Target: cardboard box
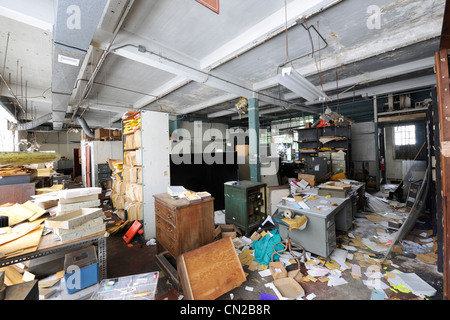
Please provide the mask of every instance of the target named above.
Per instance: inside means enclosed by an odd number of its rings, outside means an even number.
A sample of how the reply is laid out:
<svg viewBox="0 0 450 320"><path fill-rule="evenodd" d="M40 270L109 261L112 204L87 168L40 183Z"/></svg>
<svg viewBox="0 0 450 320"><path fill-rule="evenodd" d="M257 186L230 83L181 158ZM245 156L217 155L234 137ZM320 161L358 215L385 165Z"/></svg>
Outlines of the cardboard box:
<svg viewBox="0 0 450 320"><path fill-rule="evenodd" d="M95 136L95 139L100 139L105 137L109 137L110 131L111 130L99 128L97 130L96 128L94 132Z"/></svg>
<svg viewBox="0 0 450 320"><path fill-rule="evenodd" d="M135 145L134 141L134 136L132 135L127 135L125 136L124 137L124 149L132 149L136 148Z"/></svg>
<svg viewBox="0 0 450 320"><path fill-rule="evenodd" d="M38 168L37 171L37 177L49 177L50 175L51 169L49 168Z"/></svg>
<svg viewBox="0 0 450 320"><path fill-rule="evenodd" d="M64 277L66 286L67 293L72 294L90 286L94 285L98 283L98 262L95 248L93 245L85 248L68 253L65 255L64 268L65 273Z"/></svg>
<svg viewBox="0 0 450 320"><path fill-rule="evenodd" d="M215 238L218 239L230 237L233 239L236 238L237 234L241 234L241 233L235 225L231 224L223 224L225 225L220 225L215 229L214 234Z"/></svg>
<svg viewBox="0 0 450 320"><path fill-rule="evenodd" d="M300 283L303 277L303 275L300 271L300 270L297 269L297 270L288 271L287 275L289 278L293 278L295 280Z"/></svg>
<svg viewBox="0 0 450 320"><path fill-rule="evenodd" d="M298 180L305 180L311 187L315 187L316 185L316 176L314 175L299 173L298 174Z"/></svg>
<svg viewBox="0 0 450 320"><path fill-rule="evenodd" d="M237 151L238 156L248 156L249 154L249 145L236 145L235 148L236 153Z"/></svg>
<svg viewBox="0 0 450 320"><path fill-rule="evenodd" d="M111 138L113 140L120 140L121 134L120 130L114 130L98 128L94 130L95 139Z"/></svg>
<svg viewBox="0 0 450 320"><path fill-rule="evenodd" d="M288 277L284 278L281 278L273 281L276 290L275 291L280 300L293 300L298 299L304 296L305 295L304 290L299 283L292 278Z"/></svg>
<svg viewBox="0 0 450 320"><path fill-rule="evenodd" d="M269 269L271 273L274 280L275 280L288 277L287 276L287 270L286 270L281 262L270 262L269 267Z"/></svg>

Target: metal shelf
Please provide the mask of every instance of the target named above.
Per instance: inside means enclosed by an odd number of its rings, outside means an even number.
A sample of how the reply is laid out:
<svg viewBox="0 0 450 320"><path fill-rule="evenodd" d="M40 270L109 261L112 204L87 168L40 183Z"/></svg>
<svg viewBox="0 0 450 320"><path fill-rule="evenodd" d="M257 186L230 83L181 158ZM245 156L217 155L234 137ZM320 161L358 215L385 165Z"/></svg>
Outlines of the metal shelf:
<svg viewBox="0 0 450 320"><path fill-rule="evenodd" d="M21 262L45 256L69 249L77 249L87 245L97 244L98 263L99 271L99 276L100 280L107 278L107 253L106 238L103 232L93 237L89 237L83 238L77 241L58 245L42 249L38 249L37 251L5 259L0 260L0 267L3 267L15 264Z"/></svg>

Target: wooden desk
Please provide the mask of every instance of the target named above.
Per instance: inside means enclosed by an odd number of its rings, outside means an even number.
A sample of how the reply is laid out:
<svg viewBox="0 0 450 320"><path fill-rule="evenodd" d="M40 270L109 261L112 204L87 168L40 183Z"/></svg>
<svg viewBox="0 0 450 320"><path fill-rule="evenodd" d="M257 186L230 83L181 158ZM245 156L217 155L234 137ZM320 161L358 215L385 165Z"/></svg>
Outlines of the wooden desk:
<svg viewBox="0 0 450 320"><path fill-rule="evenodd" d="M194 203L190 203L185 199L172 199L168 193L154 195L155 201L155 215L156 239L158 242L158 253L165 249L175 258L183 253L200 247L214 241L214 198L210 198Z"/></svg>

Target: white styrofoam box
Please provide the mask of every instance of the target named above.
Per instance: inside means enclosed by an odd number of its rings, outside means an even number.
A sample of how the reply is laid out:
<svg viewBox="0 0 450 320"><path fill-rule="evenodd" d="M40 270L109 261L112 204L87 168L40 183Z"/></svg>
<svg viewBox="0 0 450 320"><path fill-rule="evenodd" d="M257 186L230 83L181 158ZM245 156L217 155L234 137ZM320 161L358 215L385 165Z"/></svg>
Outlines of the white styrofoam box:
<svg viewBox="0 0 450 320"><path fill-rule="evenodd" d="M337 151L339 152L332 152L331 155L331 159L334 160L345 160L345 157L346 153L342 151Z"/></svg>
<svg viewBox="0 0 450 320"><path fill-rule="evenodd" d="M64 215L61 215L45 220L45 227L49 228L72 229L79 226L88 221L97 218L102 217L103 213L102 208L84 208L68 213Z"/></svg>
<svg viewBox="0 0 450 320"><path fill-rule="evenodd" d="M225 224L225 214L224 210L214 211L214 220L215 224Z"/></svg>
<svg viewBox="0 0 450 320"><path fill-rule="evenodd" d="M106 227L103 221L103 217L98 217L100 218L93 219L77 227L75 227L69 230L57 228L53 229L54 234L62 241L69 241L81 238L106 230Z"/></svg>
<svg viewBox="0 0 450 320"><path fill-rule="evenodd" d="M98 199L96 200L83 202L68 204L58 204L57 210L58 214L59 215L63 215L68 213L74 211L84 208L91 208L100 206L100 200Z"/></svg>
<svg viewBox="0 0 450 320"><path fill-rule="evenodd" d="M96 194L100 194L102 190L102 188L98 187L91 187L89 188L79 188L63 190L59 191L58 194L59 198L65 198L63 199L78 197L86 196Z"/></svg>
<svg viewBox="0 0 450 320"><path fill-rule="evenodd" d="M96 200L100 197L96 194L95 195L91 195L87 196L70 198L59 198L59 203L62 204L69 204L81 202L92 201Z"/></svg>

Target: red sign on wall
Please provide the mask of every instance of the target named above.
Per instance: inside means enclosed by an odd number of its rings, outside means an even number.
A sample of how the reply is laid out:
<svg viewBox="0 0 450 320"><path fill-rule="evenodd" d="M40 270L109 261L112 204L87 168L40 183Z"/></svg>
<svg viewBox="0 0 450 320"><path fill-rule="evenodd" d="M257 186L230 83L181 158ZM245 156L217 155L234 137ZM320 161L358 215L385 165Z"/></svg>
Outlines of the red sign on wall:
<svg viewBox="0 0 450 320"><path fill-rule="evenodd" d="M205 6L218 14L219 14L219 0L195 0L198 2L204 5Z"/></svg>

